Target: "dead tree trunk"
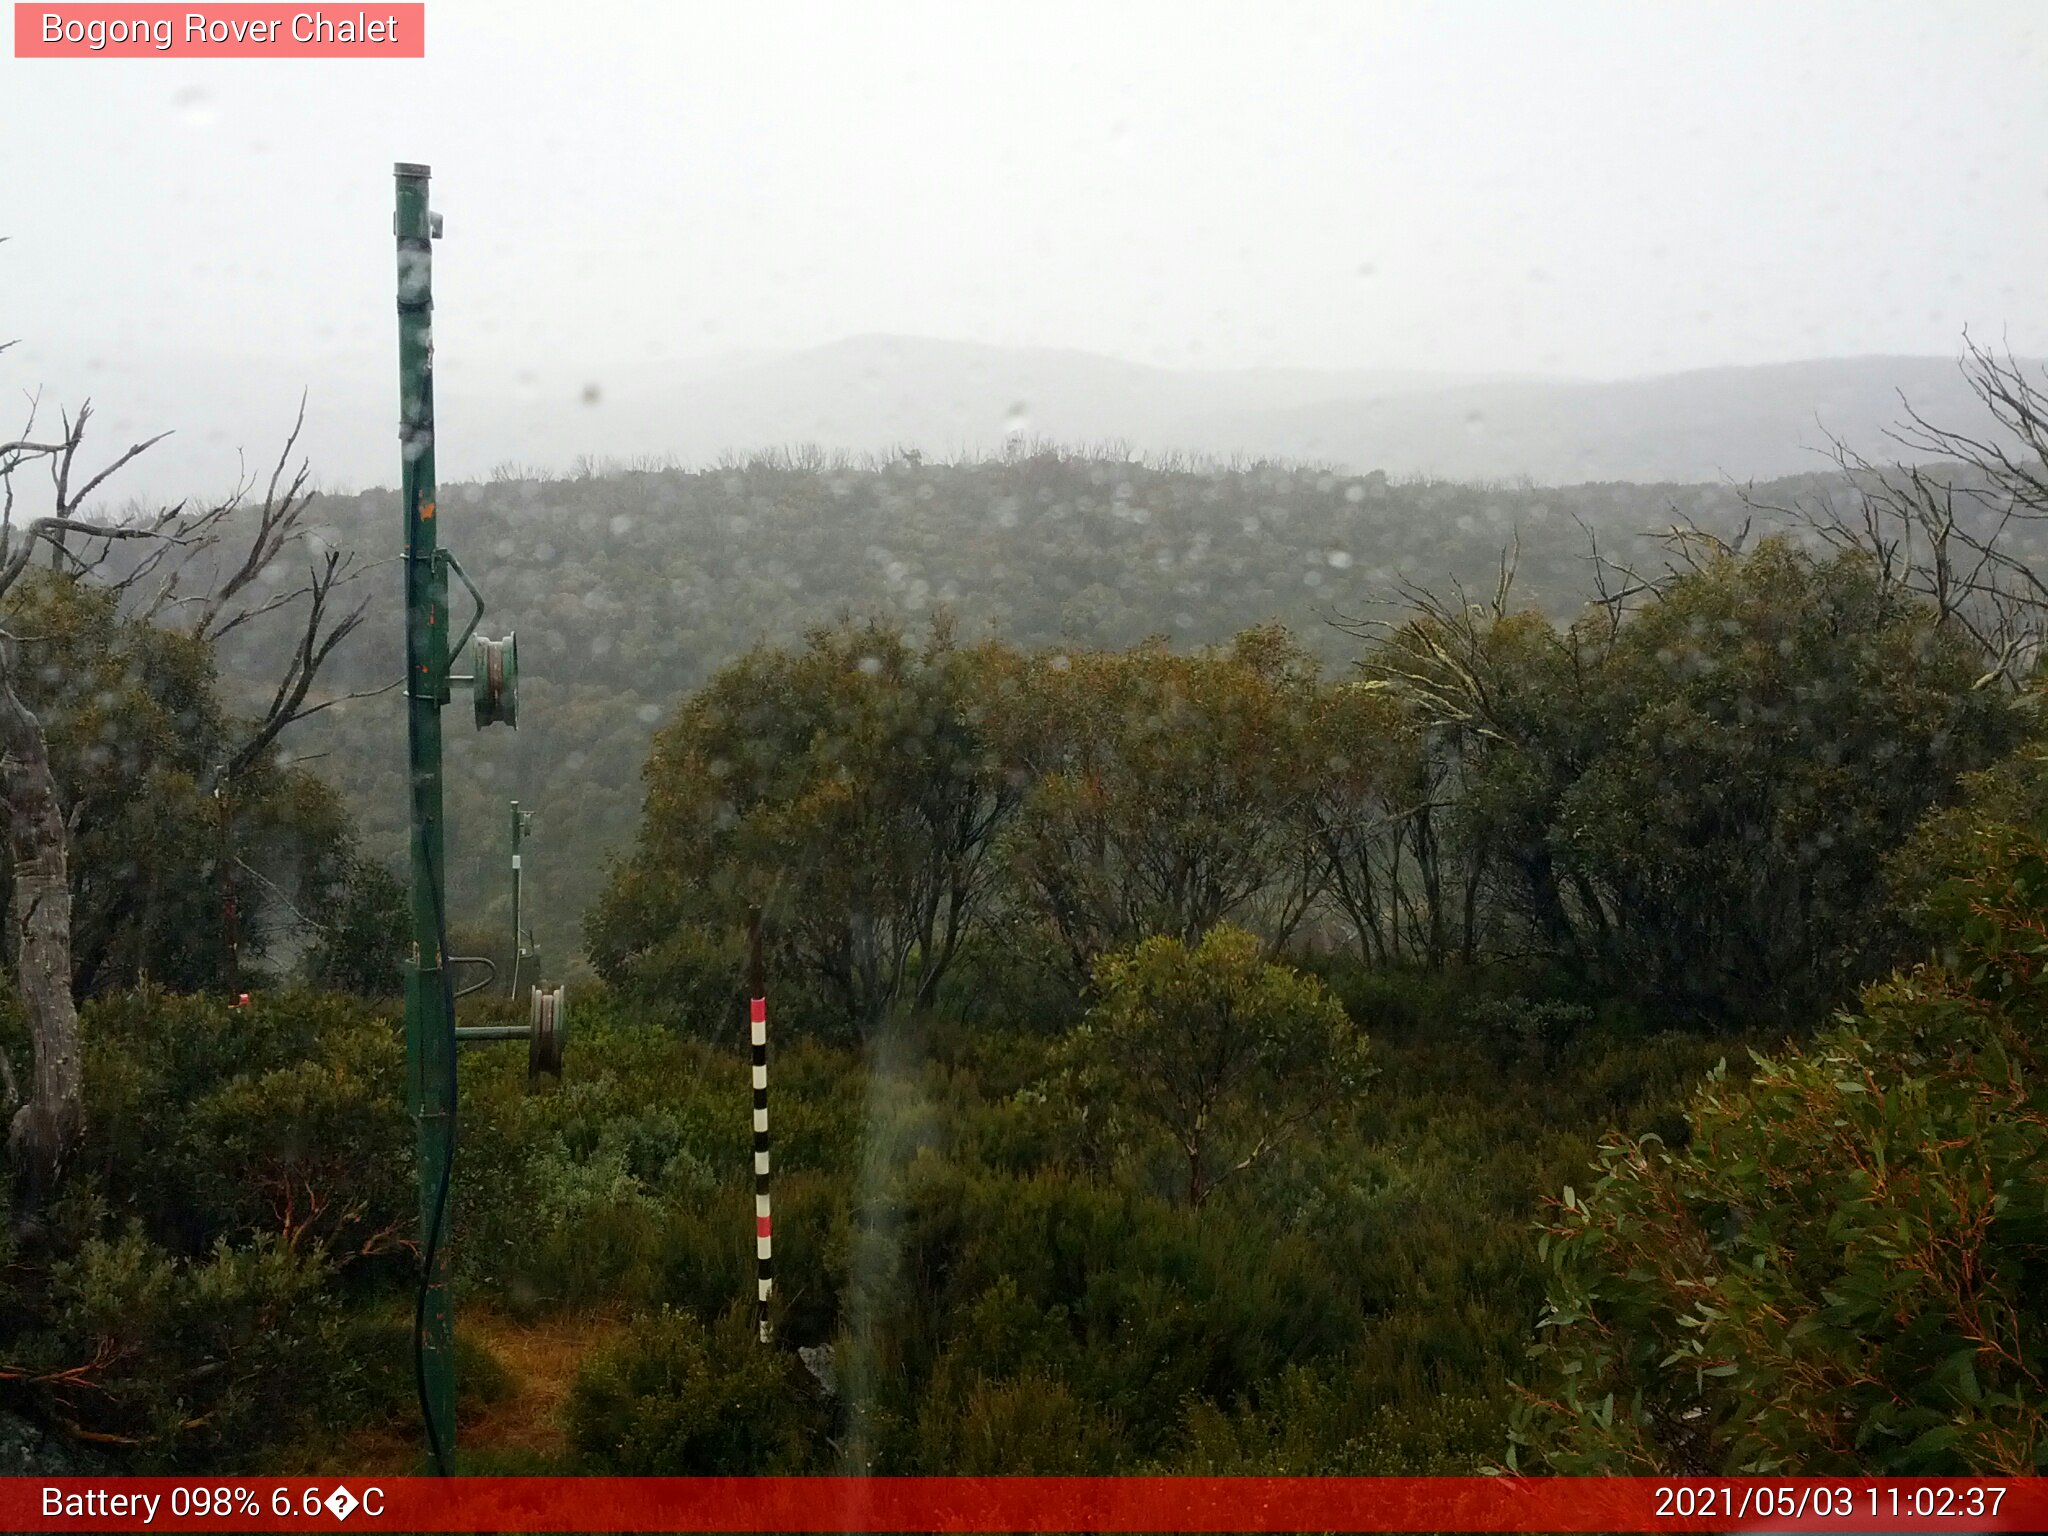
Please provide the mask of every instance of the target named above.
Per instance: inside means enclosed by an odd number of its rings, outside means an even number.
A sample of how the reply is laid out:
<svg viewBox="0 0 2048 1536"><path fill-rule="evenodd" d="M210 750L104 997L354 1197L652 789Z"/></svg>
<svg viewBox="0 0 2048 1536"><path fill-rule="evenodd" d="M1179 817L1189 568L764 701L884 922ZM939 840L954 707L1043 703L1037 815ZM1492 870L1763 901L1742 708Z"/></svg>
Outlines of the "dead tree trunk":
<svg viewBox="0 0 2048 1536"><path fill-rule="evenodd" d="M0 648L0 780L4 793L13 880L9 914L19 987L33 1046L31 1088L10 1127L9 1148L15 1174L14 1207L17 1229L33 1231L58 1184L80 1129L81 1077L78 1018L72 992L71 923L72 897L68 871L68 838L40 722L13 691L12 644Z"/></svg>
<svg viewBox="0 0 2048 1536"><path fill-rule="evenodd" d="M358 572L352 555L314 551L304 586L263 595L260 582L286 550L309 544L303 520L311 499L305 465L286 475L303 424L304 400L259 506L248 500L254 481L242 481L224 502L195 513L180 504L144 518L105 523L83 520L79 509L108 479L160 438L136 444L78 485L73 475L92 409L85 404L49 442L27 435L0 444L0 601L14 589L41 543L51 546L60 581L104 581L123 597L123 623L159 624L198 605L184 632L209 645L242 625L302 604L304 616L269 704L227 756L221 779L224 796L289 724L361 693L307 703L314 679L334 649L362 621L366 602L339 613L330 605ZM70 836L41 722L19 694L14 639L0 622L0 797L12 866L7 928L34 1055L30 1091L12 1118L9 1139L17 1232L36 1232L83 1128L79 1022L74 995ZM53 512L24 525L15 523L15 471L32 462L49 466L54 486ZM223 574L218 558L242 511L254 514L247 549ZM139 541L147 551L120 573L102 570L115 543ZM186 571L208 578L207 588L190 593L179 590ZM1 1073L13 1098L11 1066Z"/></svg>

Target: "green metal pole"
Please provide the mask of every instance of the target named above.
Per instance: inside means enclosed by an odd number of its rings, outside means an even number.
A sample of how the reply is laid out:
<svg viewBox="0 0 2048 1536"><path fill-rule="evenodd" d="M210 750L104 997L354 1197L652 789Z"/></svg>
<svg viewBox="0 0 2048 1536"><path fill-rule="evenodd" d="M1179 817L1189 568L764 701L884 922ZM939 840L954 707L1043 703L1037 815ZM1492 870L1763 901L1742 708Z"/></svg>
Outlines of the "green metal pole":
<svg viewBox="0 0 2048 1536"><path fill-rule="evenodd" d="M456 1089L455 1048L444 967L445 853L440 709L449 694L447 578L437 541L432 370L431 240L436 232L428 204L429 167L402 163L395 166L397 283L402 454L413 945L405 982L409 1098L417 1132L423 1278L419 1344L422 1406L437 1470L452 1471L455 1436L452 1300L449 1285L449 1205Z"/></svg>

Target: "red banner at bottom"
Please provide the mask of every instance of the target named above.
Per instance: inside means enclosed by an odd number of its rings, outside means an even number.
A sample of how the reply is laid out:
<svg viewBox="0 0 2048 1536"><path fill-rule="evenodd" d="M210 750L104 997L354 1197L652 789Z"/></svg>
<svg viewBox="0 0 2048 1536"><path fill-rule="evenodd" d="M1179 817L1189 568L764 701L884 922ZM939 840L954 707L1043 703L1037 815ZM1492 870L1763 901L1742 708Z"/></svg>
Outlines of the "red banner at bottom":
<svg viewBox="0 0 2048 1536"><path fill-rule="evenodd" d="M1565 1478L461 1478L244 1478L0 1478L0 1529L11 1531L768 1532L1893 1532L2048 1531L2048 1480Z"/></svg>

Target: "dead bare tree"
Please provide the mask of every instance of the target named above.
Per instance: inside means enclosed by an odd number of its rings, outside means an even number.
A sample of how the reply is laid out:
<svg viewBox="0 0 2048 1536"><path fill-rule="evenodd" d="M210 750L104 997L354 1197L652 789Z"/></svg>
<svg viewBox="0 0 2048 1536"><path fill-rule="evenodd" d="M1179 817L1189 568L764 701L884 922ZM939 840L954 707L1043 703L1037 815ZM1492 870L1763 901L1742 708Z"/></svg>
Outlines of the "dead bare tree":
<svg viewBox="0 0 2048 1536"><path fill-rule="evenodd" d="M1843 486L1781 505L1751 501L1752 506L1788 522L1833 550L1858 552L1873 561L1882 580L1931 604L1942 627L1965 634L1985 657L1980 685L2018 686L2034 670L2048 641L2048 583L2041 566L2048 553L2048 376L2033 378L2010 354L2002 357L1966 336L1960 368L1995 425L1975 433L1930 424L1902 395L1903 421L1888 434L1905 457L1882 466L1831 435L1829 455L1841 472Z"/></svg>
<svg viewBox="0 0 2048 1536"><path fill-rule="evenodd" d="M210 641L271 614L291 614L292 641L268 702L246 722L220 763L214 788L224 795L291 723L340 701L310 698L320 668L361 621L368 600L344 601L360 567L347 553L317 549L304 519L311 501L305 464L287 474L304 422L304 401L259 503L245 477L223 501L197 511L178 505L118 521L87 516L87 501L162 436L134 444L95 472L81 471L92 405L60 416L58 432L38 437L34 400L21 435L0 445L0 783L12 877L8 916L18 988L27 1018L33 1056L28 1092L15 1109L9 1135L16 1223L29 1232L60 1181L82 1128L79 1022L73 988L71 847L79 805L68 814L52 769L44 724L21 698L18 636L7 626L8 601L42 548L60 579L97 582L118 592L127 617L175 628ZM49 510L23 522L15 514L26 470L38 464L50 472ZM263 580L287 555L308 550L308 574L302 583L267 594ZM133 556L111 561L117 548Z"/></svg>

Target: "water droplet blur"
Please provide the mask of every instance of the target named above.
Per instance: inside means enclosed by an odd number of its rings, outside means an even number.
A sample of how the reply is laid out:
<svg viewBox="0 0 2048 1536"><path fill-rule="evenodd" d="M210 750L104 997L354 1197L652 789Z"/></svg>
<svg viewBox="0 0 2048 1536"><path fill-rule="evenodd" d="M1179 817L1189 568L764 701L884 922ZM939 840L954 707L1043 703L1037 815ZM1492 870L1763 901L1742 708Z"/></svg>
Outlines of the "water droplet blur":
<svg viewBox="0 0 2048 1536"><path fill-rule="evenodd" d="M190 127L199 128L211 127L219 118L209 92L202 86L192 85L179 89L172 98L181 121Z"/></svg>

